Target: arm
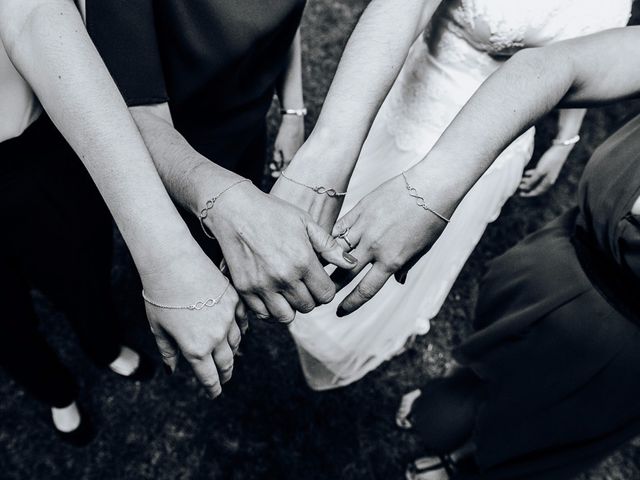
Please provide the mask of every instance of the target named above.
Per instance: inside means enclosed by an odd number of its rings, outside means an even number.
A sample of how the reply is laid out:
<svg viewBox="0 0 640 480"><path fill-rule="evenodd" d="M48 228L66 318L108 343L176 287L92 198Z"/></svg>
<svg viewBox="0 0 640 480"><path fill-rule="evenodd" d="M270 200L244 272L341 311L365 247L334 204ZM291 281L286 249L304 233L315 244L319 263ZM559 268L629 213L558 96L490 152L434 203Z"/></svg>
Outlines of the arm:
<svg viewBox="0 0 640 480"><path fill-rule="evenodd" d="M225 279L200 250L185 226L162 185L147 150L117 89L90 40L74 3L69 0L0 0L0 36L13 63L34 90L47 112L88 170L109 207L134 259L147 294L158 301L170 304L187 304L219 294L225 286ZM178 343L200 378L213 395L220 391L218 373L209 353L215 349L219 368L227 370L233 359L227 355L231 350L226 338L232 327L237 296L230 290L217 309L198 312L170 311L148 306L149 319L166 362L173 370L177 360L174 341ZM240 339L234 334L233 343Z"/></svg>
<svg viewBox="0 0 640 480"><path fill-rule="evenodd" d="M318 304L331 302L336 289L316 256L316 251L327 261L345 268L352 268L354 263L349 256L343 256L343 252L332 237L313 222L307 214L288 203L266 194L247 182L239 183L243 178L217 165L195 151L173 127L167 104L132 108L131 110L165 185L178 203L198 217L204 207L213 197L220 195L207 213L204 226L219 242L234 283L248 307L261 318L274 318L284 323L292 322L296 310L307 313Z"/></svg>
<svg viewBox="0 0 640 480"><path fill-rule="evenodd" d="M522 181L519 187L520 195L524 197L531 197L540 195L544 193L554 184L558 177L563 166L576 143L573 143L575 139L579 139L579 133L584 117L586 113L586 109L563 109L559 111L558 126L558 132L556 138L557 142L570 141L567 144L559 143L551 145L547 151L540 157L535 168L525 171Z"/></svg>
<svg viewBox="0 0 640 480"><path fill-rule="evenodd" d="M400 71L412 44L425 28L442 0L373 0L363 13L346 46L317 123L307 142L303 145L289 167L289 176L306 184L321 185L344 191L347 185L363 144L379 108ZM313 195L281 178L272 192L282 198L288 199L311 213L314 219L319 220L323 226L330 228L338 215L340 202Z"/></svg>
<svg viewBox="0 0 640 480"><path fill-rule="evenodd" d="M564 42L543 48L526 50L517 54L487 80L459 113L426 157L406 173L408 179L430 208L449 217L464 196L494 160L518 135L559 104L563 107L586 107L615 101L640 95L640 58L637 54L637 46L640 41L640 27L627 27ZM374 295L392 274L400 271L398 278L435 242L445 225L441 219L417 206L416 199L408 195L403 178L399 176L378 187L335 224L334 234L351 227L351 240L358 245L352 253L359 261L358 267L340 279L344 285L369 262L373 264L366 276L341 304L340 313L346 314L356 309Z"/></svg>
<svg viewBox="0 0 640 480"><path fill-rule="evenodd" d="M270 166L273 175L277 177L277 173L287 168L296 153L304 141L305 128L304 123L304 116L284 113L282 117L281 124L275 140L273 156L273 160ZM281 108L285 110L300 110L304 108L303 90L302 83L301 43L300 30L298 29L290 50L287 68L277 86L277 91L280 102Z"/></svg>

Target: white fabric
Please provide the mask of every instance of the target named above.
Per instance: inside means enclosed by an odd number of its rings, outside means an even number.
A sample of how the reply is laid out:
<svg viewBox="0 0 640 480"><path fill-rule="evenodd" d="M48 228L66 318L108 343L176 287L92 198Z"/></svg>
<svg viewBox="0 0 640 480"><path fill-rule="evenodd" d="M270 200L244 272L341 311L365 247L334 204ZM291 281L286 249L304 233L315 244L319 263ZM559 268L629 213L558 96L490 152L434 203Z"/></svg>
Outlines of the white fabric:
<svg viewBox="0 0 640 480"><path fill-rule="evenodd" d="M6 53L2 40L0 40L0 142L19 136L40 116L43 110L38 100L29 85L15 68ZM83 17L86 18L86 0L79 0L78 5Z"/></svg>
<svg viewBox="0 0 640 480"><path fill-rule="evenodd" d="M431 23L428 33L413 46L408 59L376 118L352 177L341 215L347 212L369 191L422 159L465 103L488 76L510 55L521 48L537 46L610 28L627 25L633 0L456 0L444 5ZM405 287L390 279L378 295L356 312L342 319L335 316L336 307L362 277L364 272L332 302L296 319L290 329L297 344L304 373L310 387L319 390L343 386L357 380L402 350L408 339L429 330L429 322L439 311L460 271L490 222L497 218L504 203L516 190L524 169L533 152L534 132L532 128L505 150L462 201L440 239L410 272Z"/></svg>

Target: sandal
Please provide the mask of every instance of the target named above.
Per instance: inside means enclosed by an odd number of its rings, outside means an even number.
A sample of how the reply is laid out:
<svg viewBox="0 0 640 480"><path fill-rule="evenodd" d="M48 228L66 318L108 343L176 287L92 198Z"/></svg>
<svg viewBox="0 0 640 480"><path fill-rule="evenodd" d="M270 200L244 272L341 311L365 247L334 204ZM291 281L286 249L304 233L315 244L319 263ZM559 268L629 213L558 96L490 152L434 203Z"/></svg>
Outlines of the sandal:
<svg viewBox="0 0 640 480"><path fill-rule="evenodd" d="M456 464L449 455L440 455L436 456L428 456L422 457L409 464L405 473L406 480L421 480L426 474L440 470L444 470L448 477L452 477L457 471Z"/></svg>

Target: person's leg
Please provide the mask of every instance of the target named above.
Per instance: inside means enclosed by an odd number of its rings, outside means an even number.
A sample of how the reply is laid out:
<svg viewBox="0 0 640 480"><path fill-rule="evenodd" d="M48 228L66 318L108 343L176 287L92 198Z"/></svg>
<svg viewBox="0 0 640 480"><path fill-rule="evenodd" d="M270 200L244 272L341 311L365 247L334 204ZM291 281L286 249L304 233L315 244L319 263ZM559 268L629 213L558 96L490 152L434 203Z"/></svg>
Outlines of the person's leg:
<svg viewBox="0 0 640 480"><path fill-rule="evenodd" d="M50 406L60 408L70 405L76 397L76 384L70 373L63 365L37 329L38 320L34 311L28 285L13 262L5 256L0 259L0 274L3 279L0 291L0 301L3 305L2 328L3 332L0 336L0 362L15 381L37 399Z"/></svg>
<svg viewBox="0 0 640 480"><path fill-rule="evenodd" d="M87 355L99 366L107 366L119 356L122 343L122 329L114 312L111 291L112 222L108 211L97 190L78 159L50 122L41 120L29 133L32 138L26 138L23 160L31 165L29 178L22 179L23 188L14 204L16 230L22 232L20 242L15 243L25 276L67 315Z"/></svg>
<svg viewBox="0 0 640 480"><path fill-rule="evenodd" d="M422 388L420 397L415 401L412 411L413 418L412 422L415 429L420 435L427 449L433 452L442 454L451 452L462 447L470 439L475 423L476 411L483 398L483 384L474 372L467 368L459 368L451 376L435 379L428 383Z"/></svg>

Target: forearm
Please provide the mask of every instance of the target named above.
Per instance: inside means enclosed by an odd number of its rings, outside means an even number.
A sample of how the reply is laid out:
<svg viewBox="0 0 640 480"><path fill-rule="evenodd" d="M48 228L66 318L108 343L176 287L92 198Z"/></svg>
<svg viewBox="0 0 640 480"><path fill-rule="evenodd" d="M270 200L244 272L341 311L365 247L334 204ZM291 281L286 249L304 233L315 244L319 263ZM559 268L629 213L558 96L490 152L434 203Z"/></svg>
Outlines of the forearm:
<svg viewBox="0 0 640 480"><path fill-rule="evenodd" d="M87 168L110 209L137 264L142 273L186 248L192 239L162 185L147 150L117 89L89 38L79 13L72 1L64 0L0 0L1 16L5 21L0 23L0 34L11 59L25 79L29 82L48 114Z"/></svg>
<svg viewBox="0 0 640 480"><path fill-rule="evenodd" d="M383 101L400 71L411 46L427 25L441 0L373 0L365 10L347 44L315 128L304 147L312 156L325 156L328 147L339 152L340 164L330 167L341 169L350 175L371 125Z"/></svg>
<svg viewBox="0 0 640 480"><path fill-rule="evenodd" d="M558 131L555 137L560 140L567 140L579 134L581 126L587 110L583 108L576 108L574 109L561 109L559 113L558 122Z"/></svg>
<svg viewBox="0 0 640 480"><path fill-rule="evenodd" d="M167 104L154 106L131 107L130 111L147 146L163 183L175 201L187 210L197 215L209 199L235 182L240 181L242 177L217 165L196 151L172 125Z"/></svg>
<svg viewBox="0 0 640 480"><path fill-rule="evenodd" d="M558 105L573 107L595 105L637 95L640 91L640 57L634 52L640 39L640 28L634 27L604 33L543 48L526 50L516 55L488 79L473 96L446 130L426 158L409 172L424 187L441 194L442 208L451 213L457 204L494 160L517 136Z"/></svg>
<svg viewBox="0 0 640 480"><path fill-rule="evenodd" d="M277 92L282 108L287 109L300 109L304 107L302 76L302 54L300 29L298 29L290 49L287 67L279 80L277 87Z"/></svg>

